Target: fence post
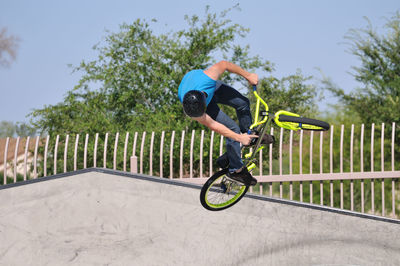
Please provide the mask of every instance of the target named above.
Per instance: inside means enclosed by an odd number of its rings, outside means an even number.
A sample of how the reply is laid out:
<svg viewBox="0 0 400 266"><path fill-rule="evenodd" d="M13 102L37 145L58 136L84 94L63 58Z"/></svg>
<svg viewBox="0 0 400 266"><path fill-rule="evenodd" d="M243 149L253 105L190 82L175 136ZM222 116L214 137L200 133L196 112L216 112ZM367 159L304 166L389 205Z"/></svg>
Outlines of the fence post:
<svg viewBox="0 0 400 266"><path fill-rule="evenodd" d="M164 143L165 131L162 131L161 137L160 148L160 177L163 177L163 149Z"/></svg>
<svg viewBox="0 0 400 266"><path fill-rule="evenodd" d="M385 125L386 124L382 123L381 130L381 171L384 172L384 134ZM385 216L385 201L384 184L384 178L382 178L381 183L381 194L382 212L382 216Z"/></svg>
<svg viewBox="0 0 400 266"><path fill-rule="evenodd" d="M210 178L212 176L213 168L213 149L214 135L214 131L212 131L211 134L210 145L209 162L209 174Z"/></svg>
<svg viewBox="0 0 400 266"><path fill-rule="evenodd" d="M282 162L282 158L283 140L283 134L284 130L282 127L280 130L279 151L279 173L281 177L283 173ZM279 183L280 193L280 198L283 198L283 182L281 182Z"/></svg>
<svg viewBox="0 0 400 266"><path fill-rule="evenodd" d="M313 172L313 164L312 166L313 160L313 139L314 131L311 131L310 134L310 172L308 173L312 174ZM313 203L313 184L311 180L309 183L310 201L310 203Z"/></svg>
<svg viewBox="0 0 400 266"><path fill-rule="evenodd" d="M224 138L222 134L220 137L220 146L219 155L220 157L223 153L223 150Z"/></svg>
<svg viewBox="0 0 400 266"><path fill-rule="evenodd" d="M24 163L24 181L28 180L27 179L27 159L29 150L30 136L28 136L26 142L25 148Z"/></svg>
<svg viewBox="0 0 400 266"><path fill-rule="evenodd" d="M46 137L46 141L44 155L44 177L48 176L47 175L47 160L48 146L50 137L49 135Z"/></svg>
<svg viewBox="0 0 400 266"><path fill-rule="evenodd" d="M116 134L114 146L113 162L113 170L116 170L117 168L117 154L118 144L119 136L119 132L116 133Z"/></svg>
<svg viewBox="0 0 400 266"><path fill-rule="evenodd" d="M364 155L363 157L364 147L364 124L362 124L361 127L360 145L360 172L364 172L364 165L363 161ZM361 179L361 212L364 213L364 179Z"/></svg>
<svg viewBox="0 0 400 266"><path fill-rule="evenodd" d="M302 158L303 140L303 130L300 130L299 148L299 173L301 176L302 172ZM299 185L300 187L300 202L303 202L303 184L301 180Z"/></svg>
<svg viewBox="0 0 400 266"><path fill-rule="evenodd" d="M320 134L320 172L322 175L323 171L323 131L321 131ZM324 205L323 200L324 194L323 196L324 186L323 181L320 181L320 205Z"/></svg>
<svg viewBox="0 0 400 266"><path fill-rule="evenodd" d="M106 133L105 138L104 146L103 161L103 168L107 168L106 160L107 158L107 147L108 137L108 133Z"/></svg>
<svg viewBox="0 0 400 266"><path fill-rule="evenodd" d="M170 154L170 174L169 178L172 179L173 177L173 151L174 145L175 131L172 131L171 139Z"/></svg>
<svg viewBox="0 0 400 266"><path fill-rule="evenodd" d="M78 170L77 169L77 156L78 150L79 138L79 134L77 134L75 139L74 154L74 171Z"/></svg>
<svg viewBox="0 0 400 266"><path fill-rule="evenodd" d="M143 166L144 154L143 156L144 152L144 147L146 135L146 131L144 131L142 137L141 143L140 154L140 174L143 174Z"/></svg>
<svg viewBox="0 0 400 266"><path fill-rule="evenodd" d="M130 163L131 173L136 174L137 174L138 170L137 172L138 167L137 162L137 156L134 155L130 157Z"/></svg>
<svg viewBox="0 0 400 266"><path fill-rule="evenodd" d="M375 125L376 124L372 123L371 130L371 159L371 172L374 172L374 137ZM375 201L374 184L374 179L372 179L370 180L371 184L371 209L372 213L375 213L375 204L374 199Z"/></svg>
<svg viewBox="0 0 400 266"><path fill-rule="evenodd" d="M7 161L8 149L10 138L8 137L7 136L6 141L4 156L4 163L3 161L4 168L3 172L4 174L4 178L3 183L4 185L7 184Z"/></svg>
<svg viewBox="0 0 400 266"><path fill-rule="evenodd" d="M98 139L99 133L96 133L95 136L94 150L93 155L93 167L97 167L97 149Z"/></svg>
<svg viewBox="0 0 400 266"><path fill-rule="evenodd" d="M88 168L87 167L87 152L88 142L89 134L86 134L85 138L84 153L84 169Z"/></svg>
<svg viewBox="0 0 400 266"><path fill-rule="evenodd" d="M289 174L291 175L293 174L292 163L293 159L292 155L293 151L293 130L290 130L290 134L289 149ZM294 182L290 181L290 185L289 199L292 200L293 200L293 183Z"/></svg>
<svg viewBox="0 0 400 266"><path fill-rule="evenodd" d="M69 140L69 136L67 133L66 137L64 151L64 173L68 172L67 171L67 163L68 147Z"/></svg>
<svg viewBox="0 0 400 266"><path fill-rule="evenodd" d="M149 175L152 176L153 176L153 151L154 141L155 133L156 132L152 131L150 143L150 153L149 157L150 163L149 168L150 166Z"/></svg>
<svg viewBox="0 0 400 266"><path fill-rule="evenodd" d="M182 130L181 140L180 147L180 174L179 178L183 179L183 163L184 147L184 142L185 134L185 130Z"/></svg>
<svg viewBox="0 0 400 266"><path fill-rule="evenodd" d="M34 176L32 177L36 178L38 177L37 170L37 155L38 151L39 139L39 135L38 137L37 135L35 144L34 157Z"/></svg>
<svg viewBox="0 0 400 266"><path fill-rule="evenodd" d="M354 124L352 124L351 127L350 147L350 173L353 173L353 154L354 148L353 150L354 142ZM354 182L352 178L350 181L350 203L351 207L350 210L353 211L354 211Z"/></svg>
<svg viewBox="0 0 400 266"><path fill-rule="evenodd" d="M200 161L200 178L204 177L203 176L203 150L204 134L204 130L201 131L200 146L200 159L199 157Z"/></svg>
<svg viewBox="0 0 400 266"><path fill-rule="evenodd" d="M126 132L125 142L124 146L124 150L123 165L123 171L126 172L126 161L127 157L126 159L127 153L127 147L129 139L129 132Z"/></svg>
<svg viewBox="0 0 400 266"><path fill-rule="evenodd" d="M57 135L56 140L56 144L54 146L54 160L53 171L56 176L57 173L57 157L58 147L58 143L60 139L60 135Z"/></svg>
<svg viewBox="0 0 400 266"><path fill-rule="evenodd" d="M14 184L17 180L17 164L18 154L18 150L20 138L18 135L16 142L16 144L14 154Z"/></svg>
<svg viewBox="0 0 400 266"><path fill-rule="evenodd" d="M344 124L342 124L341 127L340 144L340 173L343 173L343 156L344 152L343 150L344 132ZM344 194L343 179L341 179L340 182L340 208L343 209L344 207L344 201L343 203L344 198Z"/></svg>
<svg viewBox="0 0 400 266"><path fill-rule="evenodd" d="M269 174L271 177L272 173L272 151L273 147L271 142L269 145ZM269 185L269 196L272 197L273 191L272 182L270 182ZM274 135L274 129L275 128L271 127L270 135Z"/></svg>
<svg viewBox="0 0 400 266"><path fill-rule="evenodd" d="M190 149L190 172L189 170L190 174L190 178L193 178L193 148L194 144L195 130L192 130L191 140Z"/></svg>
<svg viewBox="0 0 400 266"><path fill-rule="evenodd" d="M395 171L394 162L394 152L395 128L395 124L393 121L392 126L392 133L391 150L391 170L394 171ZM392 182L392 216L394 219L395 215L395 208L396 210L395 203L395 180L393 177Z"/></svg>

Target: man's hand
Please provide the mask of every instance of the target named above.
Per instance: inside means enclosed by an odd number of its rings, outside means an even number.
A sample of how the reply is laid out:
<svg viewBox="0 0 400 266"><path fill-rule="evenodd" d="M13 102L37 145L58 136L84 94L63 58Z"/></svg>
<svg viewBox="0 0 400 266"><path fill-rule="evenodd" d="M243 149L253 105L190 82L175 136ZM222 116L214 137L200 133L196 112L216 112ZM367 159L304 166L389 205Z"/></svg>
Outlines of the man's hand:
<svg viewBox="0 0 400 266"><path fill-rule="evenodd" d="M239 135L238 140L236 141L238 141L244 145L246 146L250 144L252 139L254 138L258 138L258 136L256 135L240 134Z"/></svg>
<svg viewBox="0 0 400 266"><path fill-rule="evenodd" d="M258 83L258 75L254 73L249 73L249 74L246 78L252 86L253 85L257 85Z"/></svg>

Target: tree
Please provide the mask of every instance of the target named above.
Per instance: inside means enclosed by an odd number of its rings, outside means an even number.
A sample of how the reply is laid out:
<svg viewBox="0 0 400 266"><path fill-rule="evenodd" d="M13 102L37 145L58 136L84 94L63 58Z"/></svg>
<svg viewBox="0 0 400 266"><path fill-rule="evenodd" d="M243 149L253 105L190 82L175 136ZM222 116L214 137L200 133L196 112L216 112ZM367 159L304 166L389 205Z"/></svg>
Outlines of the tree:
<svg viewBox="0 0 400 266"><path fill-rule="evenodd" d="M0 137L3 138L8 137L12 137L15 133L15 127L13 123L8 121L4 121L0 122Z"/></svg>
<svg viewBox="0 0 400 266"><path fill-rule="evenodd" d="M191 17L184 16L189 28L158 35L154 34L151 27L156 21L149 23L139 19L131 24L123 24L118 33L111 33L106 37L104 46L94 46L99 55L96 60L89 62L84 61L73 70L83 72L81 80L75 88L67 93L64 102L36 110L32 114L32 123L43 132L54 134L86 132L92 134L96 132L110 132L136 130L180 130L186 128L198 128L202 126L184 116L181 104L176 96L179 84L184 74L193 69L203 69L222 59L231 61L250 71L255 71L267 74L272 71L272 63L262 60L259 56L249 57L249 47L236 45L236 39L244 37L249 30L225 18L231 10L227 10L218 15L210 12L208 7L203 20L195 15ZM306 79L299 74L279 80L272 77L263 77L259 90L277 91L282 89L283 84L288 84L293 88L313 89L303 84ZM303 98L289 94L285 95L301 101L291 101L286 107L294 111L305 102L312 102L314 95L308 92ZM243 80L240 76L225 74L223 80L232 84ZM310 111L312 107L302 108L302 112ZM98 84L99 89L93 89L93 84Z"/></svg>
<svg viewBox="0 0 400 266"><path fill-rule="evenodd" d="M327 89L340 99L341 102L352 112L360 117L361 121L368 124L385 122L388 123L396 122L399 126L400 118L400 17L400 13L396 12L387 22L385 26L386 32L381 35L376 32L369 21L368 26L364 29L352 29L346 38L350 41L351 51L360 61L360 66L353 67L355 79L364 85L353 92L345 93L343 89L338 87L329 79L324 80Z"/></svg>
<svg viewBox="0 0 400 266"><path fill-rule="evenodd" d="M34 136L36 133L36 129L29 125L25 123L18 123L14 124L13 122L7 121L1 121L0 124L0 137L2 138L6 137L21 136L19 137Z"/></svg>
<svg viewBox="0 0 400 266"><path fill-rule="evenodd" d="M16 135L21 137L34 136L36 135L36 129L30 125L29 124L17 122L15 126L15 131Z"/></svg>
<svg viewBox="0 0 400 266"><path fill-rule="evenodd" d="M375 122L376 126L375 131L379 132L381 123L386 123L385 130L386 141L384 154L385 158L390 158L391 154L391 143L390 139L392 127L392 121L396 123L396 129L395 143L399 143L400 139L399 125L400 121L400 13L396 12L392 17L388 19L384 27L385 30L383 34L378 34L369 21L367 27L363 29L352 29L346 37L350 42L351 52L359 59L360 65L352 67L354 71L353 75L355 79L363 84L362 88L358 88L353 92L345 93L343 89L337 86L328 78L324 79L325 88L339 98L341 104L339 114L336 118L337 122L344 123L346 128L350 128L350 124L360 122L366 124L365 140L371 136L371 124ZM395 158L399 158L400 154L400 148L395 145ZM371 165L369 160L364 160L364 169L369 169ZM385 164L385 169L391 169L390 161L386 159ZM370 153L370 145L365 145L364 154ZM375 190L376 200L380 200L380 193ZM356 128L355 139L359 139L359 129ZM361 166L355 161L355 171ZM375 161L381 158L379 152L375 157ZM391 193L387 190L385 198L389 198ZM397 162L394 169L398 169ZM348 142L344 145L349 147ZM391 208L386 204L386 208Z"/></svg>
<svg viewBox="0 0 400 266"><path fill-rule="evenodd" d="M185 73L193 69L204 69L222 59L231 61L250 71L256 71L260 76L259 90L265 97L267 92L276 99L271 106L279 109L284 108L294 112L300 111L305 115L315 110L313 104L315 98L314 87L304 84L308 80L299 73L280 79L272 77L273 65L258 56L249 56L249 46L237 45L237 39L245 37L248 30L226 18L231 9L217 14L207 8L204 17L192 16L184 16L188 26L184 29L157 35L151 30L156 21L147 22L139 19L130 24L121 24L119 32L109 34L105 39L105 43L94 47L98 54L97 59L88 62L83 60L74 70L82 73L82 77L74 89L68 92L63 102L35 110L31 115L31 123L42 133L46 133L52 136L59 135L90 134L89 146L93 146L93 136L99 132L99 143L104 142L106 131L112 134L108 141L112 141L115 133L154 131L159 135L165 129L165 138L170 140L172 131L180 132L185 129L187 136L192 129L205 129L202 125L185 116L177 95L178 86ZM221 80L236 86L242 81L245 95L250 91L247 82L242 78L236 75L225 73ZM232 109L223 107L224 111L236 118ZM174 163L174 171L179 171L179 161ZM159 147L160 139L157 135L154 146ZM199 148L200 139L196 137L195 149ZM54 143L49 143L49 150L53 149ZM128 147L132 147L132 139L130 137ZM195 168L199 159L195 158L194 162ZM156 161L160 157L156 154L153 154ZM199 154L199 150L195 150L194 154ZM170 149L166 143L165 150ZM172 160L180 160L177 156ZM285 85L290 87L284 90ZM150 145L148 140L145 145ZM278 103L277 99L283 102Z"/></svg>
<svg viewBox="0 0 400 266"><path fill-rule="evenodd" d="M7 33L7 28L4 28L0 29L0 66L7 67L16 59L16 51L18 47L19 38L13 35L8 36Z"/></svg>

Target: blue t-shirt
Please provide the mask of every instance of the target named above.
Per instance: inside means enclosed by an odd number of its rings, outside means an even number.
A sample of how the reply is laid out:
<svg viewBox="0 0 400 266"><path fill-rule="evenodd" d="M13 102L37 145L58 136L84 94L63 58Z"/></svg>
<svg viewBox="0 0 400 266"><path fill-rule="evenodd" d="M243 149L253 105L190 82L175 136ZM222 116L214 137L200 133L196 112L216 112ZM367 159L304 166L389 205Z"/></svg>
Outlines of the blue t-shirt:
<svg viewBox="0 0 400 266"><path fill-rule="evenodd" d="M193 90L203 91L207 94L206 103L207 107L214 95L216 87L216 81L211 78L205 74L203 70L192 70L185 75L180 84L178 90L178 96L180 101L182 102L184 96L188 91Z"/></svg>

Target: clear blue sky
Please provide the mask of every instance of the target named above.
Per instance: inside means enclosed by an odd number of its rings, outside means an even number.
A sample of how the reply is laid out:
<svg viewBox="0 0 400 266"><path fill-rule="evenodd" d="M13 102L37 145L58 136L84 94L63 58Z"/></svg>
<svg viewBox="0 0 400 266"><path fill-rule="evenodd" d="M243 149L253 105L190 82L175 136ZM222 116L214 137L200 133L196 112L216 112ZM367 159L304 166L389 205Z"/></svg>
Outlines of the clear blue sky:
<svg viewBox="0 0 400 266"><path fill-rule="evenodd" d="M105 30L118 31L119 25L125 22L130 23L138 18L151 19L155 17L158 21L154 30L158 32L174 31L183 27L185 14L204 14L205 5L210 5L212 11L220 11L239 3L242 11L231 11L229 18L251 30L246 39L239 40L243 44L249 44L253 55L257 54L275 63L276 70L274 75L279 77L295 73L297 69L301 69L304 75L311 75L320 78L319 68L337 84L348 91L359 86L350 74L351 67L358 64L357 59L348 52L343 38L349 29L365 27L367 23L362 17L368 17L376 29L380 30L385 21L384 17L390 17L395 11L400 9L400 2L396 0L336 0L268 1L254 0L240 1L222 0L216 1L200 0L196 1L178 0L163 1L151 0L142 1L130 0L97 1L81 0L58 1L42 0L35 1L9 0L0 0L0 27L7 27L9 33L17 35L21 40L16 61L8 68L0 68L0 120L28 122L25 116L34 109L61 102L66 92L76 85L80 77L80 73L73 73L67 64L77 65L83 60L94 59L96 55L92 49L93 45L99 43L106 34ZM335 101L329 97L320 105L323 110L326 103Z"/></svg>

